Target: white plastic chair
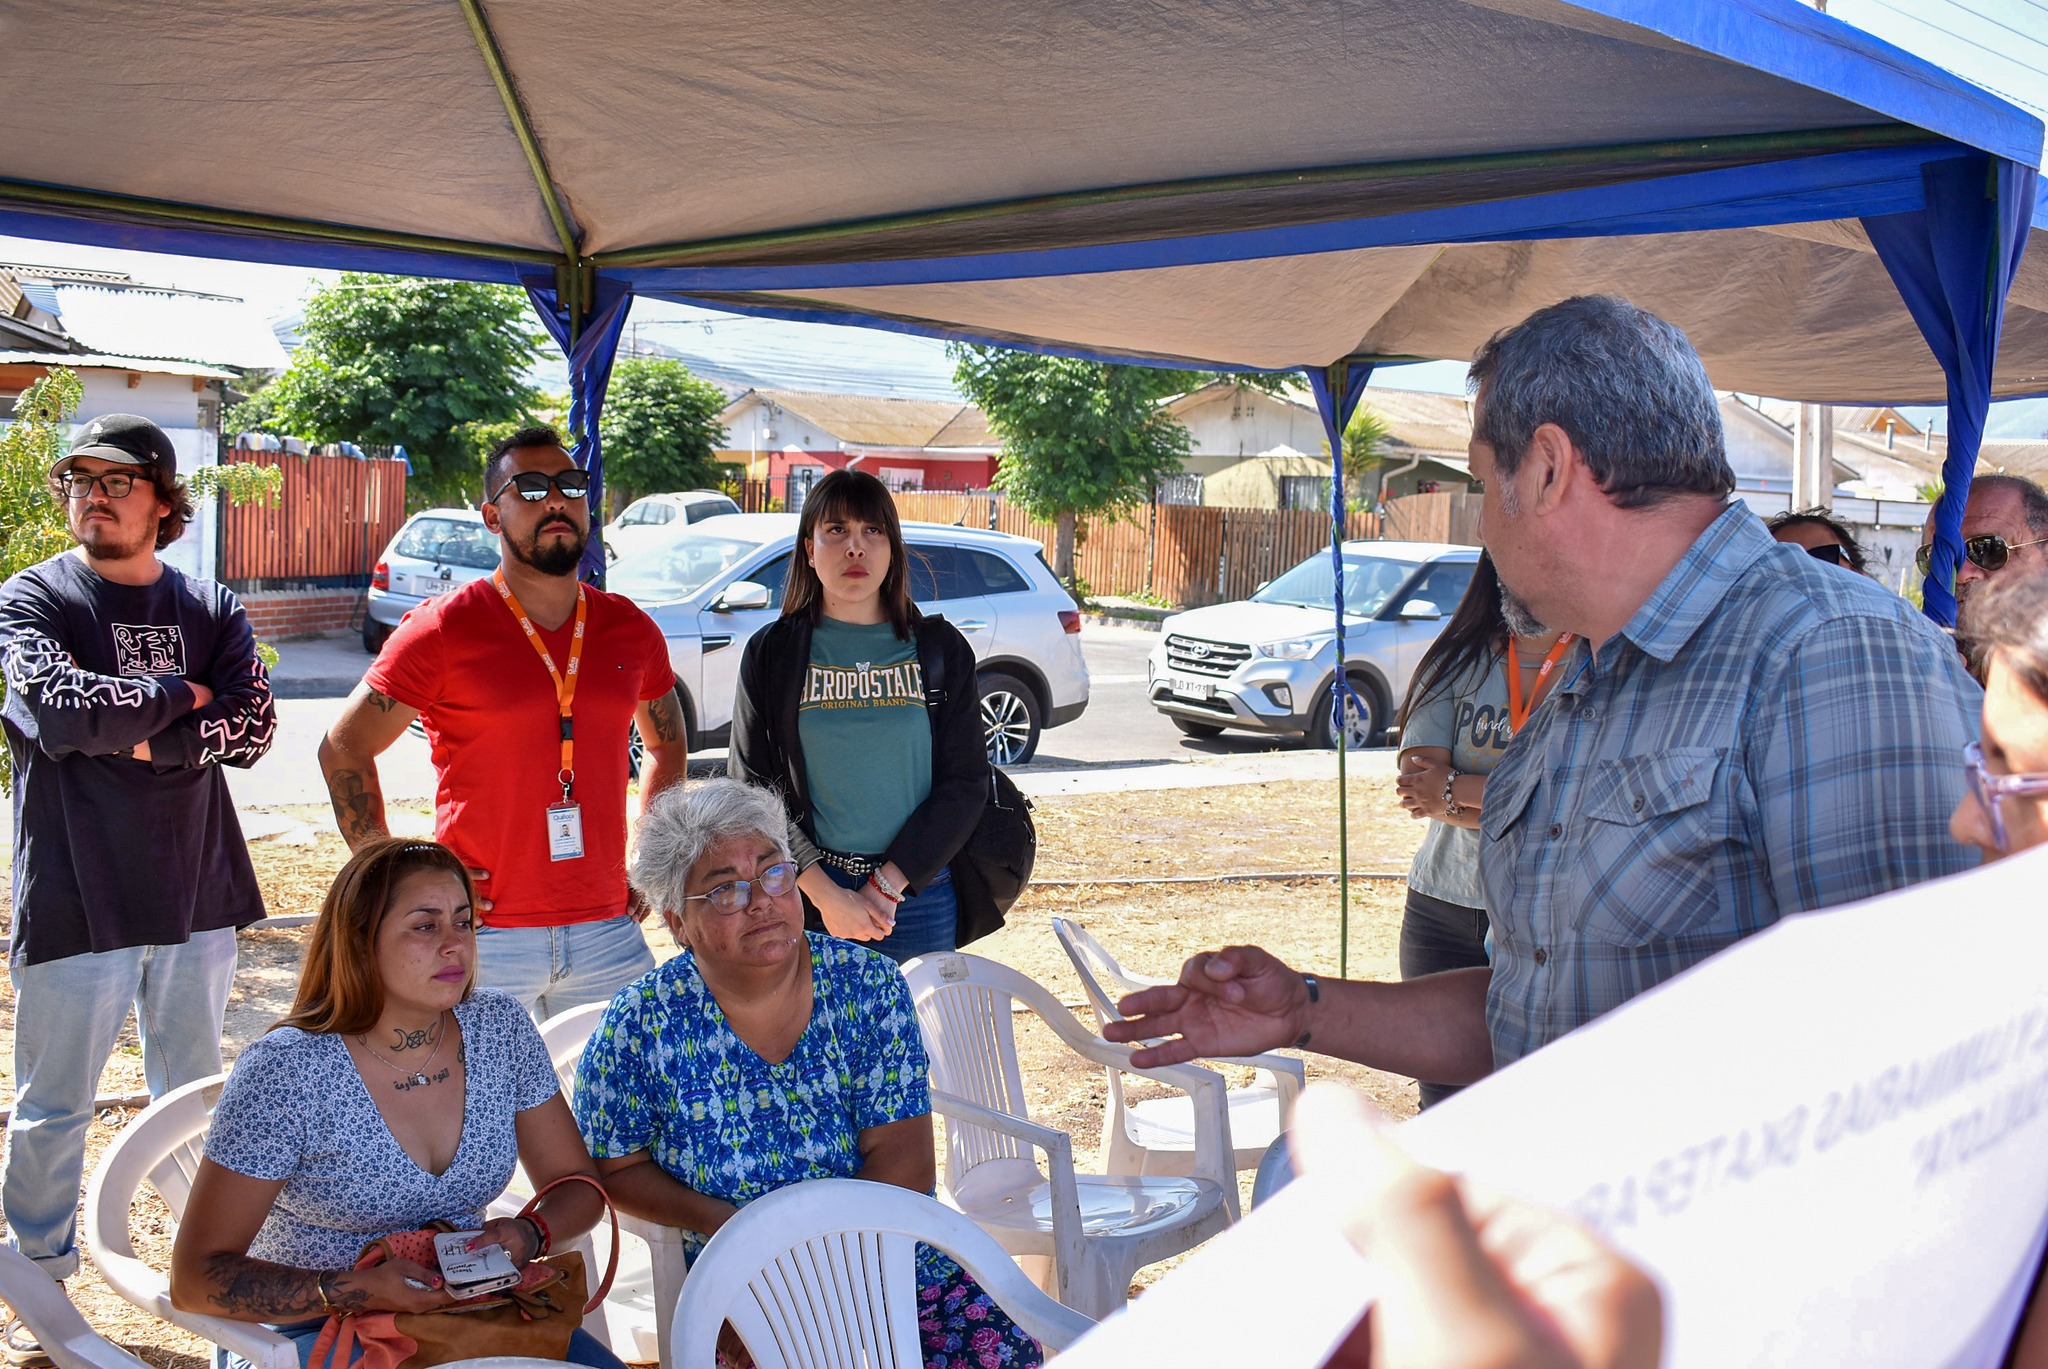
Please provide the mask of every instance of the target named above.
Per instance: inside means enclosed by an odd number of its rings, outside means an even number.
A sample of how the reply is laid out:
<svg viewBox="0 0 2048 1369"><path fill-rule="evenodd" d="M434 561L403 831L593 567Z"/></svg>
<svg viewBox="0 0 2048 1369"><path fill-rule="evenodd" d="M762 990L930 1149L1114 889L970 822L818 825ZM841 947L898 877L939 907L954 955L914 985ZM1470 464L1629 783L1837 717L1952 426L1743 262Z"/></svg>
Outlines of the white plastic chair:
<svg viewBox="0 0 2048 1369"><path fill-rule="evenodd" d="M997 1242L966 1217L920 1194L888 1184L839 1179L798 1183L771 1193L745 1206L707 1243L678 1303L673 1361L679 1369L714 1369L721 1325L730 1320L760 1369L922 1369L914 1247L922 1241L952 1256L1019 1327L1051 1350L1064 1349L1094 1325L1090 1318L1059 1304L1029 1282Z"/></svg>
<svg viewBox="0 0 2048 1369"><path fill-rule="evenodd" d="M1131 1047L1108 1042L1085 1031L1048 991L1021 973L963 952L916 957L903 966L931 1057L932 1110L947 1119L944 1186L948 1198L1013 1255L1051 1256L1053 1290L1063 1304L1097 1320L1125 1304L1131 1277L1142 1266L1193 1247L1234 1221L1238 1203L1223 1079L1212 1071L1191 1064L1141 1070L1129 1063ZM1160 1082L1188 1094L1197 1124L1192 1178L1076 1174L1069 1135L1029 1119L1011 1021L1013 1000L1038 1014L1071 1050L1094 1063ZM1035 1148L1048 1157L1043 1175L1031 1154Z"/></svg>
<svg viewBox="0 0 2048 1369"><path fill-rule="evenodd" d="M1119 1174L1191 1174L1194 1160L1194 1118L1187 1098L1174 1097L1128 1102L1119 1070L1108 1070L1109 1109L1104 1120L1103 1144L1108 1172ZM1252 1085L1228 1091L1227 1098L1236 1170L1257 1169L1264 1154L1285 1128L1306 1078L1301 1060L1274 1052L1251 1057L1212 1057L1215 1062L1251 1067L1259 1071ZM1080 923L1061 917L1052 918L1053 931L1073 965L1099 1024L1123 1019L1115 1003L1130 992L1168 982L1136 975L1126 970Z"/></svg>
<svg viewBox="0 0 2048 1369"><path fill-rule="evenodd" d="M146 1369L145 1362L94 1332L60 1287L32 1261L9 1246L0 1243L0 1302L5 1302L34 1335L58 1369Z"/></svg>
<svg viewBox="0 0 2048 1369"><path fill-rule="evenodd" d="M157 1191L176 1223L181 1220L203 1152L206 1131L226 1077L218 1074L167 1093L136 1116L105 1151L87 1186L83 1222L87 1250L108 1286L136 1306L244 1358L258 1369L298 1369L298 1352L293 1342L259 1324L181 1310L170 1302L168 1273L154 1268L136 1254L130 1226L132 1202L145 1183ZM562 1247L583 1253L587 1268L598 1269L588 1235ZM491 1215L511 1215L519 1205L501 1198L491 1209ZM600 1323L586 1327L600 1342L606 1340L606 1327Z"/></svg>
<svg viewBox="0 0 2048 1369"><path fill-rule="evenodd" d="M644 1265L630 1248L622 1253L619 1271L603 1309L614 1347L634 1351L621 1357L640 1361L655 1358L668 1369L673 1313L688 1270L681 1231L619 1212L619 1226L645 1245L649 1258ZM539 1027L566 1096L573 1100L574 1080L584 1051L608 1004L600 1002L581 1006L553 1016Z"/></svg>

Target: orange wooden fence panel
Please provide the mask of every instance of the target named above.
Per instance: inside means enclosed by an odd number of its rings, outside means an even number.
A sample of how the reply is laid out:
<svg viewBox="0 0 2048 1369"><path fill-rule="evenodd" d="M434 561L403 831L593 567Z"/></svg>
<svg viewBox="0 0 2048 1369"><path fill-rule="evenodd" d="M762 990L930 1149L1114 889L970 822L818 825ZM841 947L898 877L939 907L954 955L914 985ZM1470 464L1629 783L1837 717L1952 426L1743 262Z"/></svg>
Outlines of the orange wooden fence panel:
<svg viewBox="0 0 2048 1369"><path fill-rule="evenodd" d="M250 452L238 449L229 453L228 461L282 469L283 493L275 503L230 505L225 511L222 577L225 581L343 579L367 580L374 563L405 519L405 467L400 461Z"/></svg>

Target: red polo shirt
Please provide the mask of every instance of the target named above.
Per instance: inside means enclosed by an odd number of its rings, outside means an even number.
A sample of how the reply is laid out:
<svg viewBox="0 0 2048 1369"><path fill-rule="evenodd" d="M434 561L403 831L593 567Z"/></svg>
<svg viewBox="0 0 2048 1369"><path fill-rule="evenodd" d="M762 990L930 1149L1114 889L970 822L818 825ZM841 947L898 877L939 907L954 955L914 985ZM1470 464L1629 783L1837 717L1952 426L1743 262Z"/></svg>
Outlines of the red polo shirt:
<svg viewBox="0 0 2048 1369"><path fill-rule="evenodd" d="M618 916L626 909L625 855L629 725L639 703L667 694L675 685L664 638L655 623L629 599L590 588L585 643L574 701L574 800L582 805L584 856L551 861L544 810L561 801L559 711L552 678L488 576L408 612L364 677L372 688L420 712L437 774L436 835L470 866L491 872L479 891L495 905L484 920L495 926L524 927L564 925ZM559 671L567 666L574 614L558 630L540 632Z"/></svg>

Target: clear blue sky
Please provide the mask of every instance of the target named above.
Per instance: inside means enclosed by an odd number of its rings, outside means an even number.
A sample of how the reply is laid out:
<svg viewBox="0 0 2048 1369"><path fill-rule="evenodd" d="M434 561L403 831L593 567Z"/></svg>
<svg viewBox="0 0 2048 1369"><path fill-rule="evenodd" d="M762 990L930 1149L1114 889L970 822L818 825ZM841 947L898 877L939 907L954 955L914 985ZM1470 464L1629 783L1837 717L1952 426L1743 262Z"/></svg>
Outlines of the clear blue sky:
<svg viewBox="0 0 2048 1369"><path fill-rule="evenodd" d="M852 374L872 376L886 391L937 397L949 393L951 368L939 343L868 330L745 319L643 300L631 315L641 338L707 361L723 360L741 369L774 363L790 374L785 383L814 383L820 388L845 388L830 382ZM2048 119L2048 0L1828 0L1827 12L1984 86ZM309 288L335 273L99 249L0 237L0 260L121 270L148 281L241 296L271 316L292 312ZM1383 369L1373 384L1459 394L1464 388L1463 364L1445 362ZM1994 405L1992 436L2048 436L2048 399ZM536 377L552 389L567 385L558 361Z"/></svg>

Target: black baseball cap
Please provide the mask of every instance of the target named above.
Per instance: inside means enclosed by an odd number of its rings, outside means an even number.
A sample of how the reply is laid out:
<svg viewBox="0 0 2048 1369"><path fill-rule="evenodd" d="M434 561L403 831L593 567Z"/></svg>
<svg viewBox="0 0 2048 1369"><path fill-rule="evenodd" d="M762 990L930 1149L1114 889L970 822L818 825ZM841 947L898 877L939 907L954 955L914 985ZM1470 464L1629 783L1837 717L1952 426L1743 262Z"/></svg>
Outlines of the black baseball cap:
<svg viewBox="0 0 2048 1369"><path fill-rule="evenodd" d="M131 414L108 414L95 419L75 435L69 453L51 468L53 477L75 458L90 457L126 465L158 467L167 474L176 474L176 452L171 440L162 429L144 417Z"/></svg>

